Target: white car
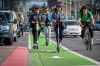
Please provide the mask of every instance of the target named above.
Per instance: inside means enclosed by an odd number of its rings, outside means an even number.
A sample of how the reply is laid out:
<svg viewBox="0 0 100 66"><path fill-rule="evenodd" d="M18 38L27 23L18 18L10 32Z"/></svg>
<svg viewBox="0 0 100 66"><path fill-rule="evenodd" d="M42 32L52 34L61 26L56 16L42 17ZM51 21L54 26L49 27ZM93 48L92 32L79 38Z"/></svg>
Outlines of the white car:
<svg viewBox="0 0 100 66"><path fill-rule="evenodd" d="M14 39L14 41L16 41L17 35L17 26L16 15L15 11L5 10L1 10L0 13L1 17L0 15L0 18L3 18L3 20L1 20L0 24L1 22L0 27L0 39L3 39L1 40L0 41L1 42L7 44L12 44Z"/></svg>
<svg viewBox="0 0 100 66"><path fill-rule="evenodd" d="M81 35L81 28L79 23L75 20L69 20L68 22L67 20L66 26L64 30L64 36L76 36L74 37L79 36Z"/></svg>

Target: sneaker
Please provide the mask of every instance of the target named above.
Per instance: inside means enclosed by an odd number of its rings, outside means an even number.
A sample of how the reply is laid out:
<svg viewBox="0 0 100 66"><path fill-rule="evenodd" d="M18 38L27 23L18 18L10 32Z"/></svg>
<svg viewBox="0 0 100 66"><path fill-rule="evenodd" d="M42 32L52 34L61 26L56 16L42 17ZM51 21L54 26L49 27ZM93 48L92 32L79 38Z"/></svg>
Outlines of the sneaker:
<svg viewBox="0 0 100 66"><path fill-rule="evenodd" d="M34 44L33 47L33 49L35 49L35 45L37 44Z"/></svg>
<svg viewBox="0 0 100 66"><path fill-rule="evenodd" d="M60 48L62 46L62 42L60 42L59 45Z"/></svg>
<svg viewBox="0 0 100 66"><path fill-rule="evenodd" d="M39 41L37 41L37 44L39 44Z"/></svg>
<svg viewBox="0 0 100 66"><path fill-rule="evenodd" d="M48 45L48 41L47 40L45 44L46 44L47 47Z"/></svg>
<svg viewBox="0 0 100 66"><path fill-rule="evenodd" d="M33 47L34 49L38 49L38 44L34 44Z"/></svg>

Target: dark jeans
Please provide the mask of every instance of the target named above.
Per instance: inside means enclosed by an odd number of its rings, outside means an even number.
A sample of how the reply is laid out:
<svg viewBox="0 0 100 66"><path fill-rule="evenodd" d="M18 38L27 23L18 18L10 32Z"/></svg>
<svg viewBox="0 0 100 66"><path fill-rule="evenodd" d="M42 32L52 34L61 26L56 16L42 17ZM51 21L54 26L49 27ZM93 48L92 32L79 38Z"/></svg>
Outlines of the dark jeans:
<svg viewBox="0 0 100 66"><path fill-rule="evenodd" d="M93 25L91 24L85 23L81 23L85 26L82 28L81 34L82 40L84 37L84 36L86 28L87 26L89 29L89 33L90 31L91 38L93 38Z"/></svg>
<svg viewBox="0 0 100 66"><path fill-rule="evenodd" d="M20 28L20 32L22 36L24 31L23 29L24 28Z"/></svg>
<svg viewBox="0 0 100 66"><path fill-rule="evenodd" d="M64 29L56 27L57 28L54 28L56 35L56 41L59 39L61 43L63 36L63 31ZM58 29L59 29L59 30L58 31Z"/></svg>
<svg viewBox="0 0 100 66"><path fill-rule="evenodd" d="M36 44L37 44L38 38L39 40L40 30L36 30L36 28L32 28L33 39L33 43Z"/></svg>

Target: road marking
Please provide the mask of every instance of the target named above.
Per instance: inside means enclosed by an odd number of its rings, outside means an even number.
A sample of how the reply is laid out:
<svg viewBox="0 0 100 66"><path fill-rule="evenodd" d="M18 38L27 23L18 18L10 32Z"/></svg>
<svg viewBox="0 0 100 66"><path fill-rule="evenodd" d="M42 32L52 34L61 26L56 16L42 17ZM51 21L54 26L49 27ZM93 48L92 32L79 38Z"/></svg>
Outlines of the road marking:
<svg viewBox="0 0 100 66"><path fill-rule="evenodd" d="M60 59L64 57L56 56L51 56L53 57L48 57L51 58L56 59Z"/></svg>
<svg viewBox="0 0 100 66"><path fill-rule="evenodd" d="M30 33L28 35L28 49L31 50L32 49L32 45Z"/></svg>
<svg viewBox="0 0 100 66"><path fill-rule="evenodd" d="M47 52L51 52L56 50L48 50L46 49ZM39 50L42 51L46 51L44 50Z"/></svg>
<svg viewBox="0 0 100 66"><path fill-rule="evenodd" d="M67 48L62 45L61 46L62 48L70 53L71 53L80 57L89 61L98 65L100 65L100 62L97 61L93 59L82 55L78 53ZM57 43L50 38L50 43L51 41L54 45L55 44ZM28 48L31 49L31 44L29 44ZM30 36L29 35L29 37L28 40L29 38L28 42L31 43L30 39L31 40L30 38L29 40Z"/></svg>
<svg viewBox="0 0 100 66"><path fill-rule="evenodd" d="M82 55L76 52L69 49L62 45L60 45L64 50L68 51L68 52L78 56L82 58L92 62L93 63L98 64L96 65L100 65L100 62L97 61L93 59ZM54 43L55 45L56 43L56 42L50 39L50 41Z"/></svg>

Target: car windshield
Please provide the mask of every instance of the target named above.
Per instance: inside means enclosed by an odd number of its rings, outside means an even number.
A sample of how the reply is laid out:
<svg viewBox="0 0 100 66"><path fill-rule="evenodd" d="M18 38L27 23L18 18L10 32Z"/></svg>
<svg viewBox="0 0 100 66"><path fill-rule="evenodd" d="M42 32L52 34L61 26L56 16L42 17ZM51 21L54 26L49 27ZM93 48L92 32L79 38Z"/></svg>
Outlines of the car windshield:
<svg viewBox="0 0 100 66"><path fill-rule="evenodd" d="M65 19L68 20L73 20L75 18L72 16L65 16Z"/></svg>
<svg viewBox="0 0 100 66"><path fill-rule="evenodd" d="M67 24L68 25L79 25L79 23L77 22L68 21Z"/></svg>
<svg viewBox="0 0 100 66"><path fill-rule="evenodd" d="M3 16L4 20L10 21L11 19L11 14L7 12L0 12L0 15Z"/></svg>
<svg viewBox="0 0 100 66"><path fill-rule="evenodd" d="M10 13L4 12L0 12L0 24L6 24L11 20L11 16Z"/></svg>
<svg viewBox="0 0 100 66"><path fill-rule="evenodd" d="M7 23L7 19L6 19L5 15L1 14L3 15L0 14L0 24L4 24Z"/></svg>

